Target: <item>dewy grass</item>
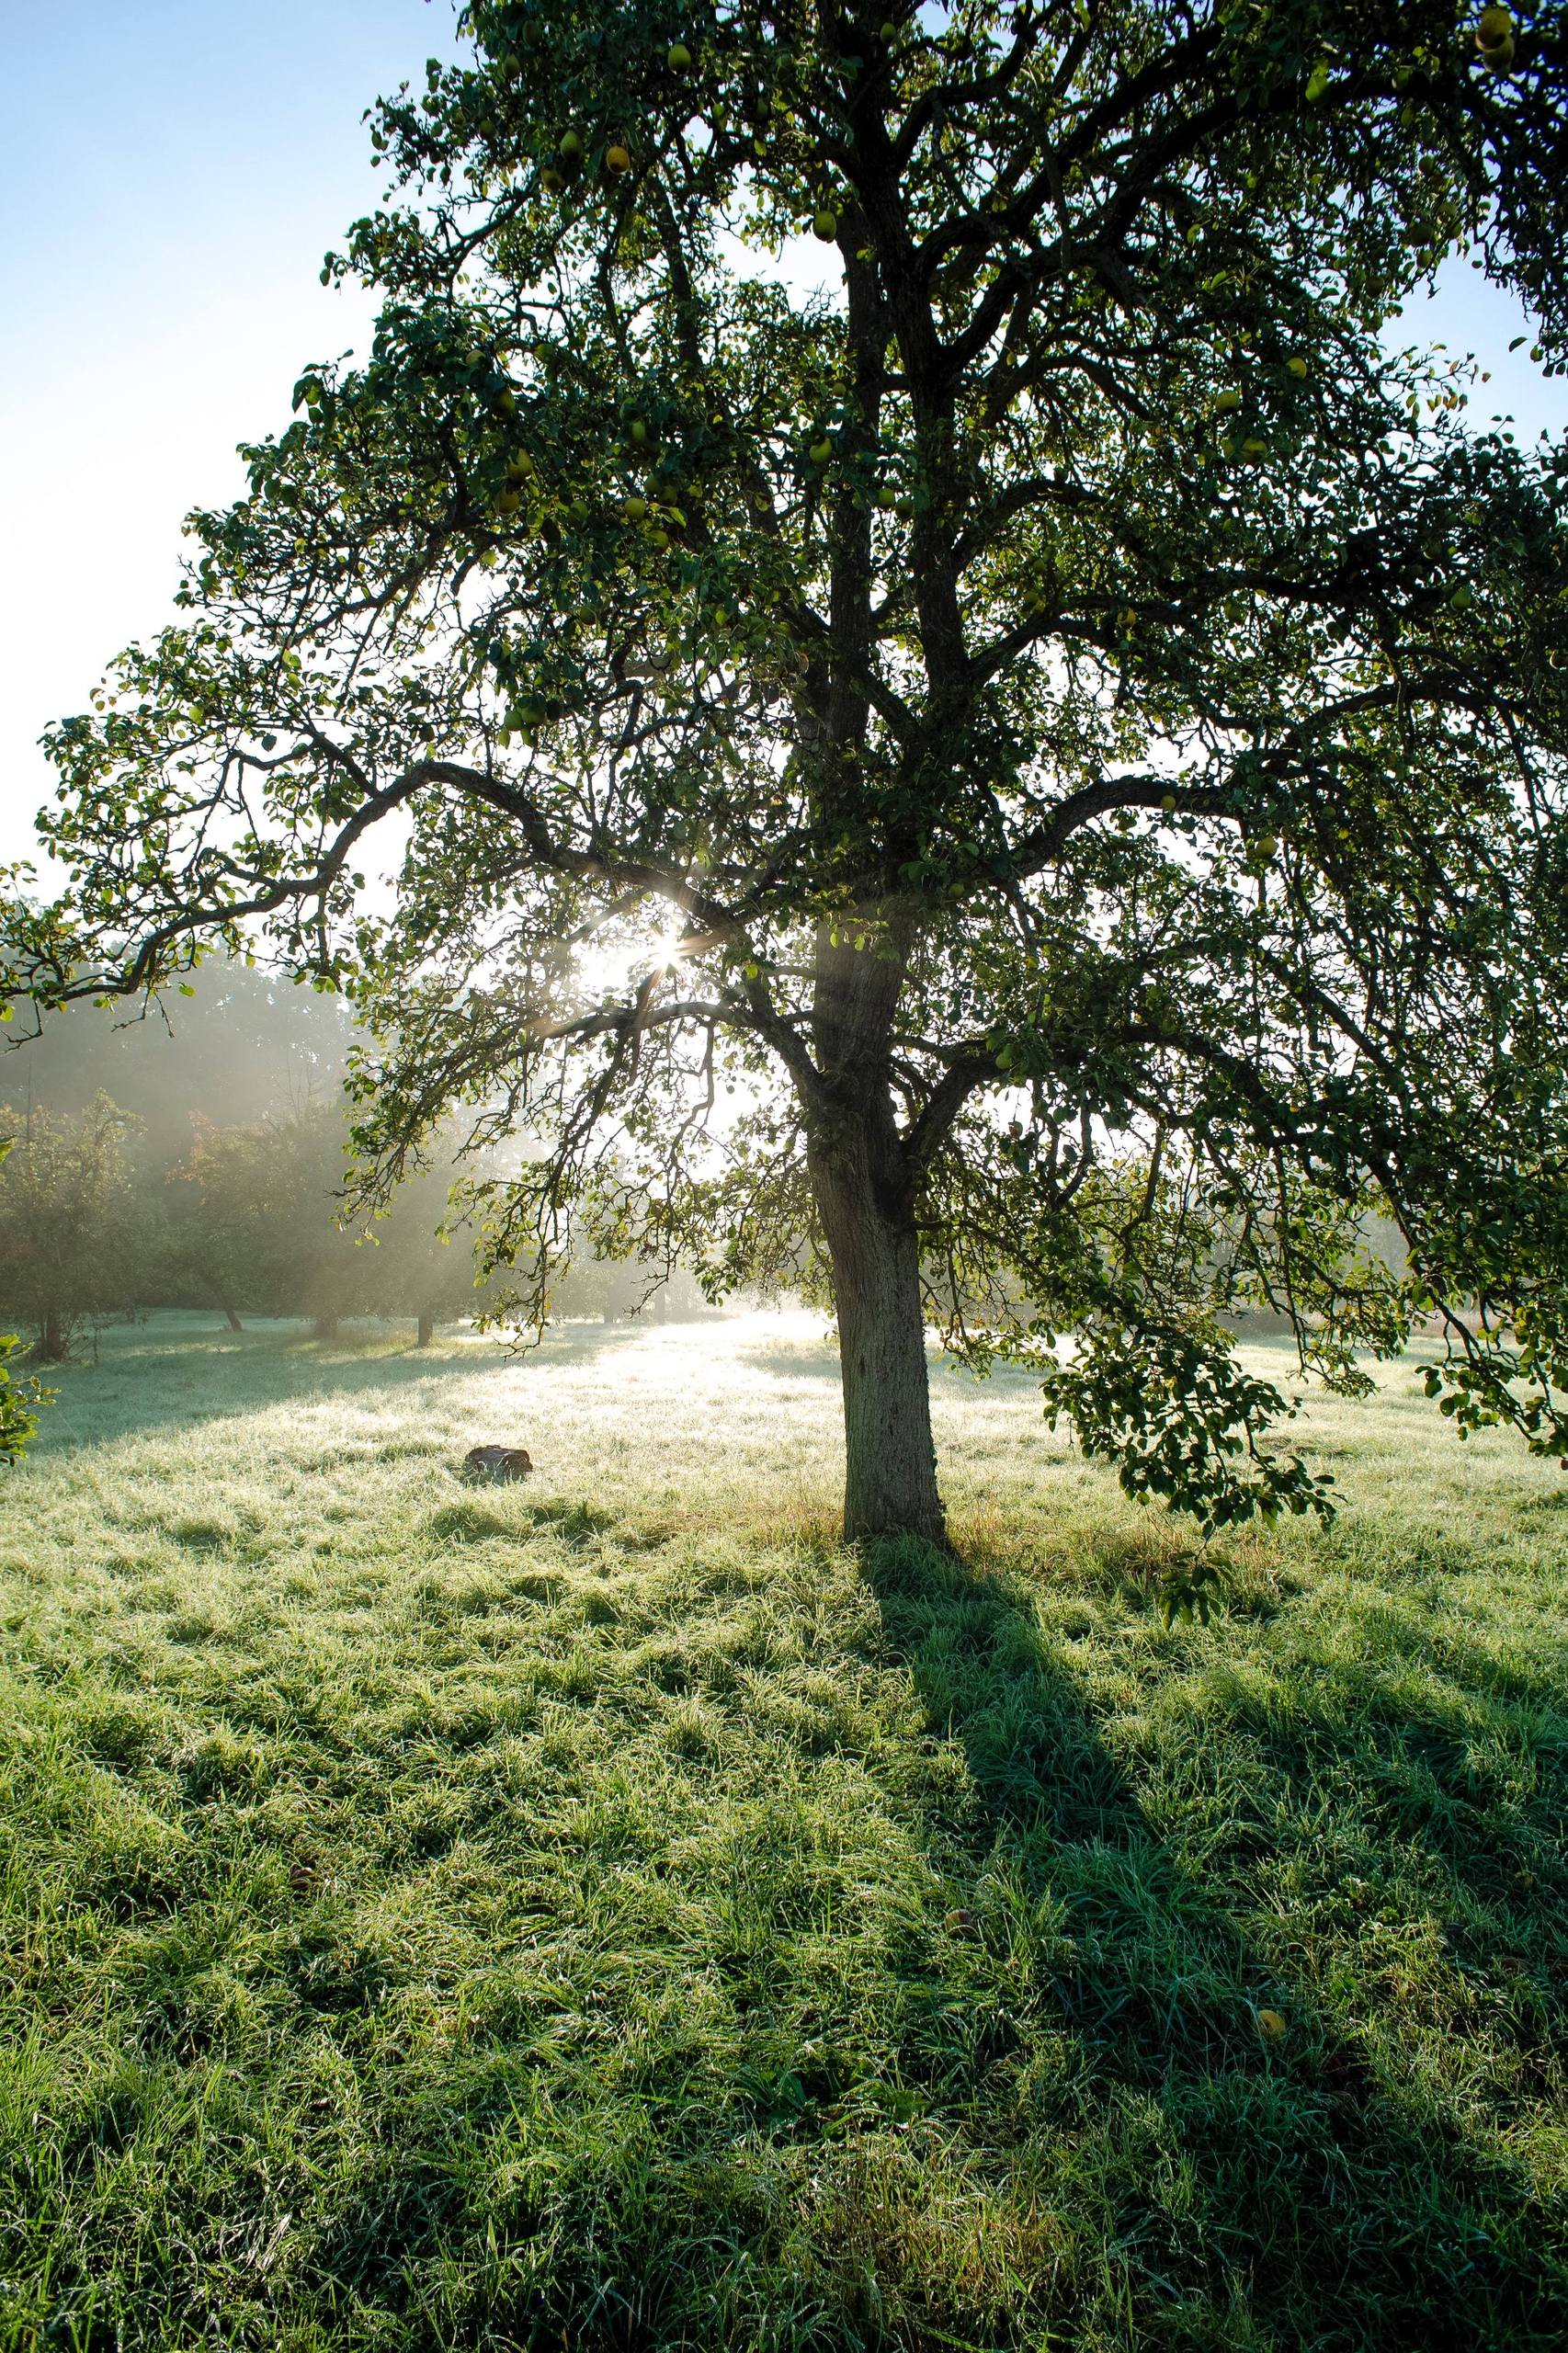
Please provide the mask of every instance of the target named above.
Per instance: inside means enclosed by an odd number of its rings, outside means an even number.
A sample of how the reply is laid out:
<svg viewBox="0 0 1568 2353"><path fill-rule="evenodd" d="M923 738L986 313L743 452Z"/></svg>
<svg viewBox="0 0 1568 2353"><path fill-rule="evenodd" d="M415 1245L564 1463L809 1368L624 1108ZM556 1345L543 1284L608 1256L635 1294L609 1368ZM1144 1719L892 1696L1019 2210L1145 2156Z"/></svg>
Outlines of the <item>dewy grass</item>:
<svg viewBox="0 0 1568 2353"><path fill-rule="evenodd" d="M937 1416L960 1562L895 1545L857 1560L832 1540L839 1461L835 1362L808 1318L566 1334L521 1361L464 1338L417 1357L389 1334L327 1350L278 1327L232 1339L175 1316L112 1336L100 1367L68 1370L36 1459L4 1484L6 1950L0 1968L0 2347L578 2348L1561 2347L1568 2339L1563 2058L1568 1741L1562 1608L1568 1483L1498 1438L1459 1448L1397 1368L1371 1405L1313 1404L1297 1428L1342 1488L1340 1523L1230 1542L1227 1612L1209 1629L1164 1630L1154 1588L1189 1540L1047 1437L1028 1383L937 1375ZM455 1466L483 1440L526 1444L539 1468L523 1486L465 1487Z"/></svg>

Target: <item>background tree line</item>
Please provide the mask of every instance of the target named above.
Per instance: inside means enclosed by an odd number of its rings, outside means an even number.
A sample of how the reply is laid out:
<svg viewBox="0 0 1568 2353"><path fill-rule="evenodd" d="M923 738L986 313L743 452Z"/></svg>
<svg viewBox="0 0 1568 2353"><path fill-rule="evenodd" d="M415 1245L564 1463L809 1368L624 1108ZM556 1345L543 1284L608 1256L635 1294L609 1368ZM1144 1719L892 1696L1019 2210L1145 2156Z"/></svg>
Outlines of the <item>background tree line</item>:
<svg viewBox="0 0 1568 2353"><path fill-rule="evenodd" d="M348 1125L343 1086L352 1038L340 1005L242 965L207 967L193 994L166 1021L81 1004L54 1016L0 1068L0 1132L12 1145L0 1163L0 1327L24 1332L39 1362L64 1361L102 1320L159 1309L213 1309L237 1332L247 1317L307 1317L324 1340L352 1316L407 1317L424 1346L441 1323L483 1311L470 1234L450 1212L458 1136L405 1177L385 1216L344 1215ZM557 1313L614 1318L647 1303L653 1315L694 1310L701 1297L690 1277L654 1267L587 1260L554 1286Z"/></svg>

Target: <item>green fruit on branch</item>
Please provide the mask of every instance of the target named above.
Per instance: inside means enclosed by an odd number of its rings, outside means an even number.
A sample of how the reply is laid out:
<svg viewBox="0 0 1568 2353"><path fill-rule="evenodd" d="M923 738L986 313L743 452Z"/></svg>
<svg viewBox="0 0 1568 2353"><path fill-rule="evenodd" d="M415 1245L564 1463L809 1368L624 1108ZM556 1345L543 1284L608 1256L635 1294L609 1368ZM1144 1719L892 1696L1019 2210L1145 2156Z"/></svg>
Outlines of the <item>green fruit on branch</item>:
<svg viewBox="0 0 1568 2353"><path fill-rule="evenodd" d="M838 217L833 210L825 206L816 212L812 223L812 233L819 241L829 243L836 239L838 225Z"/></svg>
<svg viewBox="0 0 1568 2353"><path fill-rule="evenodd" d="M665 61L670 69L676 71L684 71L691 65L692 54L685 43L678 40L670 45Z"/></svg>
<svg viewBox="0 0 1568 2353"><path fill-rule="evenodd" d="M564 189L566 183L562 173L553 165L545 165L539 174L539 184L542 191L551 195L561 194Z"/></svg>
<svg viewBox="0 0 1568 2353"><path fill-rule="evenodd" d="M629 149L618 142L610 145L606 149L605 163L607 170L615 175L623 175L632 169L632 158Z"/></svg>
<svg viewBox="0 0 1568 2353"><path fill-rule="evenodd" d="M1309 372L1309 363L1305 358L1301 356L1293 356L1287 360L1286 365L1289 373L1299 381L1304 380Z"/></svg>
<svg viewBox="0 0 1568 2353"><path fill-rule="evenodd" d="M649 429L647 424L641 418L631 420L629 426L629 437L632 443L639 447L645 446L649 439Z"/></svg>
<svg viewBox="0 0 1568 2353"><path fill-rule="evenodd" d="M833 445L831 439L824 438L810 445L809 454L813 462L819 465L825 465L830 460L833 454Z"/></svg>
<svg viewBox="0 0 1568 2353"><path fill-rule="evenodd" d="M1511 68L1515 54L1514 27L1509 10L1500 6L1491 6L1483 10L1475 27L1474 40L1483 63L1493 73L1506 73Z"/></svg>
<svg viewBox="0 0 1568 2353"><path fill-rule="evenodd" d="M897 506L897 492L888 485L881 485L876 493L876 504L883 509L892 509Z"/></svg>
<svg viewBox="0 0 1568 2353"><path fill-rule="evenodd" d="M639 495L632 495L624 500L623 514L628 521L635 523L644 519L648 512L648 502Z"/></svg>
<svg viewBox="0 0 1568 2353"><path fill-rule="evenodd" d="M1217 395L1214 404L1216 411L1221 413L1231 413L1240 407L1243 395L1238 388L1228 387Z"/></svg>
<svg viewBox="0 0 1568 2353"><path fill-rule="evenodd" d="M562 135L558 147L558 153L562 160L570 165L580 165L584 153L584 145L581 136L574 130L569 130Z"/></svg>

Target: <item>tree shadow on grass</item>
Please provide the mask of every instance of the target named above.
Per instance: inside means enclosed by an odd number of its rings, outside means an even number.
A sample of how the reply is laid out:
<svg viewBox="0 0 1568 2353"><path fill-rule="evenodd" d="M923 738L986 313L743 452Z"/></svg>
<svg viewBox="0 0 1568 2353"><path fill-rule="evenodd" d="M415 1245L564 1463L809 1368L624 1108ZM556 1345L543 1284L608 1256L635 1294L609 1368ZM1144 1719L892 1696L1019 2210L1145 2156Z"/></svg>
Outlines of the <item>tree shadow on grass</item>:
<svg viewBox="0 0 1568 2353"><path fill-rule="evenodd" d="M1546 1944L1514 2040L1534 2046L1502 2086L1493 2076L1501 2038L1491 1994L1451 1951L1413 1966L1425 1929L1389 1893L1399 1844L1418 1831L1392 1803L1413 1750L1429 1782L1437 1764L1460 1772L1451 1731L1385 1701L1374 1723L1358 1714L1356 1690L1308 1685L1291 1726L1274 1721L1261 1743L1222 1710L1210 1726L1196 1703L1176 1745L1126 1741L1139 1766L1119 1764L1068 1669L1051 1654L1024 1593L915 1543L876 1547L866 1563L889 1645L909 1668L934 1733L963 1743L973 1811L943 1832L937 1854L979 1939L1001 1952L1021 1937L1035 1959L1019 1976L1011 2062L1032 2097L1031 2194L1099 2214L1106 2266L1122 2279L1121 2345L1328 2348L1559 2347L1568 2340L1568 2244L1562 2211L1515 2140L1530 2109L1551 2137L1553 2035L1563 2028L1560 1945L1554 1994ZM1452 1807L1422 1870L1471 1906L1499 1904L1494 1820L1456 1827ZM1564 1814L1564 1751L1549 1744L1537 1827ZM1170 1687L1135 1689L1129 1673L1108 1702L1120 1715L1172 1705ZM1377 1892L1384 1860L1382 1919L1354 1919L1358 1890ZM1408 2002L1412 2065L1404 2065L1396 2028ZM1038 2318L1063 2326L1049 2297Z"/></svg>

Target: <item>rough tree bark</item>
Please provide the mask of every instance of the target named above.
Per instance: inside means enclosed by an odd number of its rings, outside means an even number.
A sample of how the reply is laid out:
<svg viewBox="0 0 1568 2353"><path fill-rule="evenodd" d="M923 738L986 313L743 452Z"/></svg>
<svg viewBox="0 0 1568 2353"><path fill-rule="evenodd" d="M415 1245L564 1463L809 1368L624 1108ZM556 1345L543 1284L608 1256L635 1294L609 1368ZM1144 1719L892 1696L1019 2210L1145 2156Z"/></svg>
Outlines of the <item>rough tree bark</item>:
<svg viewBox="0 0 1568 2353"><path fill-rule="evenodd" d="M808 1169L832 1265L839 1331L846 1437L845 1537L849 1540L909 1531L944 1547L947 1540L932 1436L913 1167L897 1123L888 1066L889 1040L903 974L897 942L857 949L819 936L814 1012L820 1077L807 1107Z"/></svg>
<svg viewBox="0 0 1568 2353"><path fill-rule="evenodd" d="M428 1347L433 1342L435 1331L435 1318L431 1313L422 1313L417 1316L417 1328L416 1346L421 1348Z"/></svg>
<svg viewBox="0 0 1568 2353"><path fill-rule="evenodd" d="M244 1328L240 1316L233 1307L225 1306L222 1311L225 1317L228 1330L232 1333L241 1333Z"/></svg>
<svg viewBox="0 0 1568 2353"><path fill-rule="evenodd" d="M937 1483L930 1415L917 1232L906 1204L877 1185L862 1134L838 1132L810 1146L813 1193L832 1261L840 1346L846 1444L844 1528L846 1541L906 1530L945 1545L945 1519Z"/></svg>

